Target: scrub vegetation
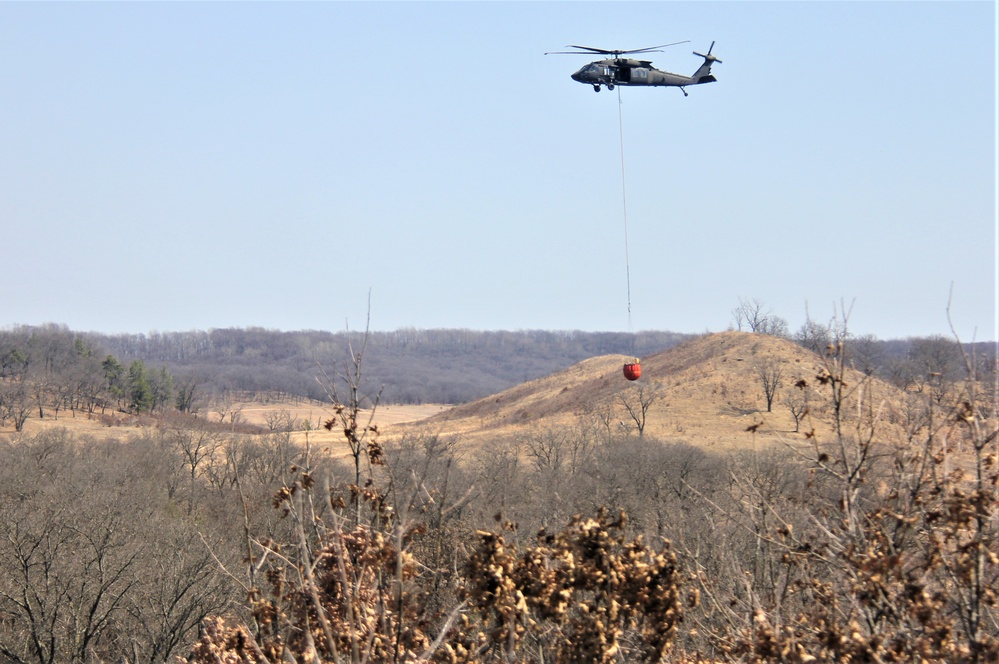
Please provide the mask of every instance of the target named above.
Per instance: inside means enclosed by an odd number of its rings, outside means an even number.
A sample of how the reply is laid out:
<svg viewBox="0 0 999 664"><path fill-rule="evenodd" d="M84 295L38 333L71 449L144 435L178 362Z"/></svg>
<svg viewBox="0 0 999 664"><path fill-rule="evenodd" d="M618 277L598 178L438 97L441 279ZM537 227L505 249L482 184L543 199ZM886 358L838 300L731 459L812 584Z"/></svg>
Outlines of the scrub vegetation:
<svg viewBox="0 0 999 664"><path fill-rule="evenodd" d="M115 355L92 339L58 327L0 333L5 434L0 437L0 660L14 662L113 661L264 662L681 662L998 661L999 516L996 511L999 470L994 362L951 340L912 340L897 364L835 322L803 328L796 347L778 339L735 374L735 359L708 373L728 373L704 392L724 402L740 389L757 400L739 445L716 451L691 443L680 410L689 383L651 382L599 399L606 378L579 365L578 383L538 395L521 388L465 405L417 427L388 430L377 423L386 392L367 389L364 374L378 347L363 335L319 376L326 415L317 430L297 431L293 418L275 416L256 429L208 403L208 390L157 358ZM472 445L448 429L461 417L482 423L487 408L536 413L489 442ZM668 366L685 380L716 346L696 340L643 361L655 375ZM145 424L99 436L59 426L23 426L28 419L49 423L104 415L142 417ZM762 432L779 410L795 427L763 441ZM764 331L719 336L718 343L733 345ZM574 394L572 418L557 418L555 409ZM672 429L646 423L663 412ZM778 351L787 353L784 364L763 363Z"/></svg>

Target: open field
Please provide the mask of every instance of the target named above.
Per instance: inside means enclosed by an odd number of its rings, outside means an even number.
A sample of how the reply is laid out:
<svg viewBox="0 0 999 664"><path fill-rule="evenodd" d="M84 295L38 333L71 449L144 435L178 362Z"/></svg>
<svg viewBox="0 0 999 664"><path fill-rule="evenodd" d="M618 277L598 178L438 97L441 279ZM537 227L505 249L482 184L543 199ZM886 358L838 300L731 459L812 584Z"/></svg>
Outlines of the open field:
<svg viewBox="0 0 999 664"><path fill-rule="evenodd" d="M268 431L268 420L274 416L287 414L293 422L292 440L303 445L307 439L315 447L328 449L334 457L343 456L346 452L341 432L334 429L331 433L322 426L333 415L328 406L289 401L268 403L243 402L227 406L227 414L238 413L238 423L243 426L249 425L261 432ZM124 440L150 427L171 426L151 418L133 418L127 417L105 418L78 413L60 412L58 416L48 414L43 420L33 416L26 421L24 431L28 435L51 429L63 428L73 433L101 439L110 438ZM391 433L394 426L422 420L446 411L451 406L435 404L415 405L382 405L377 408L374 423ZM12 426L0 430L0 437L15 435ZM220 414L210 411L202 416L218 422Z"/></svg>
<svg viewBox="0 0 999 664"><path fill-rule="evenodd" d="M379 405L372 420L386 440L413 433L457 435L468 448L514 440L553 428L586 427L600 429L609 435L636 433L638 422L628 411L629 405L642 418L645 437L685 442L704 449L717 451L778 443L803 443L807 432L828 433L831 421L824 387L814 379L823 369L823 359L798 345L777 337L739 332L726 332L702 336L670 349L642 359L643 375L637 382L626 381L620 368L629 357L612 355L590 358L569 368L467 404ZM335 428L331 433L322 426L333 414L329 406L316 402L238 402L202 409L201 418L255 427L261 432L290 427L294 440L337 449L342 443L342 434ZM149 419L116 416L111 427L107 418L62 412L56 417L30 418L25 427L28 432L57 426L100 437L124 437L146 426L172 426ZM877 394L882 404L882 429L891 430L904 408L904 393L886 383L857 373L851 382ZM777 372L780 378L768 413L761 372ZM800 405L808 399L810 413L796 424L790 405Z"/></svg>
<svg viewBox="0 0 999 664"><path fill-rule="evenodd" d="M235 405L240 409L243 422L267 427L267 417L277 412L285 411L297 421L309 422L313 428L321 428L323 422L331 416L330 408L321 404L304 405L297 403L262 404L250 402ZM450 405L430 404L404 405L382 405L378 407L376 421L381 426L405 423L422 420L438 414L450 408Z"/></svg>

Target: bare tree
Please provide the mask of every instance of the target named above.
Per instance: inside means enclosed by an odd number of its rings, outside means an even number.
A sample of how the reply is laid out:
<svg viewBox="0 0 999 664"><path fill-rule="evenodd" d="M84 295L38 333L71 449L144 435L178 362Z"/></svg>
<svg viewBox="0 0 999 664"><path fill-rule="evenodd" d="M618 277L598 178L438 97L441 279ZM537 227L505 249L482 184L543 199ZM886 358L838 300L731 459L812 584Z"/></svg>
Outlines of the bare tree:
<svg viewBox="0 0 999 664"><path fill-rule="evenodd" d="M952 339L938 335L914 340L908 360L913 364L913 374L918 392L931 394L938 404L952 400L954 390L960 383L964 371L961 345Z"/></svg>
<svg viewBox="0 0 999 664"><path fill-rule="evenodd" d="M829 327L809 319L804 323L794 335L793 340L800 345L805 348L819 354L823 353L831 340L831 333Z"/></svg>
<svg viewBox="0 0 999 664"><path fill-rule="evenodd" d="M643 437L647 421L648 414L653 405L665 398L666 390L661 380L648 385L644 384L639 384L627 394L619 396L619 401L624 407L629 416L635 424L639 437Z"/></svg>
<svg viewBox="0 0 999 664"><path fill-rule="evenodd" d="M585 404L582 411L578 414L579 424L581 429L597 429L603 432L603 437L605 441L610 441L613 436L613 425L616 419L612 404L606 402L601 404Z"/></svg>
<svg viewBox="0 0 999 664"><path fill-rule="evenodd" d="M755 298L750 301L739 298L739 306L734 309L732 313L736 323L736 328L741 331L744 324L750 332L757 332L759 328L764 322L770 310L764 311L765 306L765 302L759 298Z"/></svg>
<svg viewBox="0 0 999 664"><path fill-rule="evenodd" d="M759 333L781 338L787 338L789 335L789 327L787 321L781 317L773 315L768 315L758 331Z"/></svg>
<svg viewBox="0 0 999 664"><path fill-rule="evenodd" d="M290 411L286 409L268 411L264 413L264 419L269 431L273 432L282 431L289 431L293 430L295 421Z"/></svg>
<svg viewBox="0 0 999 664"><path fill-rule="evenodd" d="M224 393L214 401L213 409L217 416L219 423L225 423L227 419L233 431L242 420L242 404L235 403L233 396L227 393Z"/></svg>
<svg viewBox="0 0 999 664"><path fill-rule="evenodd" d="M190 475L190 494L188 498L188 514L193 512L197 491L197 479L202 474L207 463L224 448L223 436L206 425L197 429L181 430L174 431L171 436L172 442L181 453Z"/></svg>
<svg viewBox="0 0 999 664"><path fill-rule="evenodd" d="M121 618L121 623L128 626L128 638L124 640L132 662L166 662L179 649L189 644L200 623L210 614L227 610L232 596L227 592L228 578L221 574L216 557L225 547L215 541L210 552L200 537L186 528L170 522L156 522L157 537L144 543L137 582L127 597L124 607L128 615Z"/></svg>
<svg viewBox="0 0 999 664"><path fill-rule="evenodd" d="M8 419L11 419L17 432L21 432L31 412L31 396L25 382L20 379L11 379L0 382L0 426Z"/></svg>
<svg viewBox="0 0 999 664"><path fill-rule="evenodd" d="M795 384L798 391L785 393L784 404L788 409L794 421L795 426L794 433L800 432L800 425L802 418L808 414L809 406L810 389L806 381L802 380Z"/></svg>
<svg viewBox="0 0 999 664"><path fill-rule="evenodd" d="M868 334L856 337L850 345L851 352L850 356L852 367L868 375L874 375L878 373L883 361L883 353L876 336Z"/></svg>
<svg viewBox="0 0 999 664"><path fill-rule="evenodd" d="M760 379L767 405L767 412L772 412L772 405L777 392L780 386L783 375L783 367L780 362L774 359L769 359L756 366L756 375Z"/></svg>
<svg viewBox="0 0 999 664"><path fill-rule="evenodd" d="M210 613L227 610L233 597L227 582L191 525L164 497L157 471L161 466L158 455L174 452L157 446L151 436L130 442L79 440L64 430L19 437L17 443L0 447L5 462L0 469L0 586L0 662L163 662L192 641L199 622ZM227 543L225 517L204 510L198 514L198 527L216 531L207 537ZM236 557L222 550L219 555L228 561Z"/></svg>
<svg viewBox="0 0 999 664"><path fill-rule="evenodd" d="M738 307L734 308L732 313L735 324L737 330L742 331L744 326L751 332L781 337L788 337L788 325L786 320L773 314L772 308L768 307L764 301L758 298L748 301L740 298Z"/></svg>
<svg viewBox="0 0 999 664"><path fill-rule="evenodd" d="M89 523L81 523L81 515L67 506L53 505L36 511L8 512L9 521L3 528L4 547L0 553L0 561L11 576L0 592L0 602L17 629L14 633L0 637L0 652L11 661L32 661L42 663L62 661L93 661L93 653L102 650L102 639L135 579L131 571L136 555L126 549L122 534L127 532L120 514L88 514L95 519Z"/></svg>
<svg viewBox="0 0 999 664"><path fill-rule="evenodd" d="M355 352L352 344L348 344L350 359L345 369L337 373L336 366L332 377L320 366L321 376L317 378L325 391L333 410L333 416L324 423L324 427L330 431L338 428L342 431L353 461L354 469L354 482L353 501L355 525L360 522L362 460L366 460L369 466L385 463L383 449L377 440L378 429L373 420L381 394L381 390L370 400L362 391L362 364L369 337L369 329L366 325L359 351ZM370 407L365 415L365 406Z"/></svg>
<svg viewBox="0 0 999 664"><path fill-rule="evenodd" d="M176 407L181 412L196 413L198 409L196 399L196 392L199 385L202 381L197 375L191 374L178 380L176 386Z"/></svg>

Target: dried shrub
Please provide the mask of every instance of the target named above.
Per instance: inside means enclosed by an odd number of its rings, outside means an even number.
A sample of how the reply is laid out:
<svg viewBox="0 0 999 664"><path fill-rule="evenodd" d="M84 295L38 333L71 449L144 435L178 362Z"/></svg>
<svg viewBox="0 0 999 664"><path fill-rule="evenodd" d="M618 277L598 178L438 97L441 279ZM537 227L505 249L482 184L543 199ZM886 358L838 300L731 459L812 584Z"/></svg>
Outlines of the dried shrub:
<svg viewBox="0 0 999 664"><path fill-rule="evenodd" d="M660 661L669 650L682 618L680 575L668 541L658 552L645 545L640 537L628 540L622 535L628 517L622 512L613 521L604 509L594 518L574 517L565 530L555 534L539 533L537 545L519 554L507 546L501 534L479 531L479 546L466 565L466 595L479 620L445 647L454 661L481 662L499 657L507 661L546 661L563 662Z"/></svg>

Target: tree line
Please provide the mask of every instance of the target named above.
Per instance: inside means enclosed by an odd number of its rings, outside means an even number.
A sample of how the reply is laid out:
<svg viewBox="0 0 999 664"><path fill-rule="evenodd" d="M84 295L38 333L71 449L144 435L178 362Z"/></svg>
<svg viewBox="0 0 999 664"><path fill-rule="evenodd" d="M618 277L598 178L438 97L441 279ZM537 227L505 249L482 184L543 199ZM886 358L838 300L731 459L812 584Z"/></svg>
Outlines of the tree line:
<svg viewBox="0 0 999 664"><path fill-rule="evenodd" d="M567 331L478 331L458 329L404 329L388 332L369 332L366 338L365 379L370 390L384 388L383 397L389 403L461 403L481 398L535 378L555 372L592 356L608 354L646 355L669 348L691 336L672 332L590 333ZM165 364L177 375L197 376L207 391L260 391L273 390L319 400L325 397L316 379L319 369L333 371L337 362L362 342L363 332L283 331L256 328L201 331L102 336L98 340L119 357Z"/></svg>
<svg viewBox="0 0 999 664"><path fill-rule="evenodd" d="M171 409L189 411L193 404L193 389L188 382L177 383L165 365L153 368L140 359L133 359L126 365L112 354L108 353L91 336L74 333L63 326L50 325L39 327L20 327L0 332L0 428L10 422L18 432L32 413L43 419L48 413L57 419L61 411L94 415L108 412L149 413Z"/></svg>
<svg viewBox="0 0 999 664"><path fill-rule="evenodd" d="M75 332L59 325L13 327L0 331L0 427L11 425L19 430L29 417L61 414L151 413L173 410L189 413L201 411L238 393L241 397L328 400L319 376L343 371L342 359L365 343L364 391L380 392L383 403L461 403L475 400L565 368L588 357L606 354L644 356L670 348L692 336L666 332L606 333L525 331L418 330L405 329L392 332L338 333L312 331L282 332L257 328L146 334L108 335ZM866 374L880 376L905 391L920 391L955 383L962 375L962 348L977 357L979 374L993 374L996 364L992 344L963 344L941 336L883 341L869 335L850 338L850 365ZM738 326L753 332L786 337L821 355L834 335L830 326L809 321L791 334L785 324L755 302L743 304L733 317ZM765 387L775 388L778 377L760 373ZM789 405L796 413L801 404Z"/></svg>
<svg viewBox="0 0 999 664"><path fill-rule="evenodd" d="M598 355L615 354L643 357L672 347L696 335L667 332L605 333L570 331L479 331L455 329L402 329L390 332L369 332L366 337L365 386L370 392L381 389L386 403L462 403L478 399ZM10 337L20 337L20 348L31 334L79 339L102 357L109 353L127 367L136 359L159 372L162 367L174 378L174 388L190 402L192 388L206 396L229 393L279 393L317 400L326 398L316 375L337 370L337 363L361 342L362 332L280 331L252 327L199 331L109 335L73 332L59 325L36 328L20 327L0 332L0 343L10 344ZM952 378L960 373L959 349L953 340L941 336L885 340L868 335L851 338L852 363L868 374L881 376L904 389L919 386L929 372ZM759 300L743 302L733 315L733 328L785 337L820 353L829 342L829 326L809 321L793 332ZM978 344L978 356L984 360L996 356L988 344Z"/></svg>

